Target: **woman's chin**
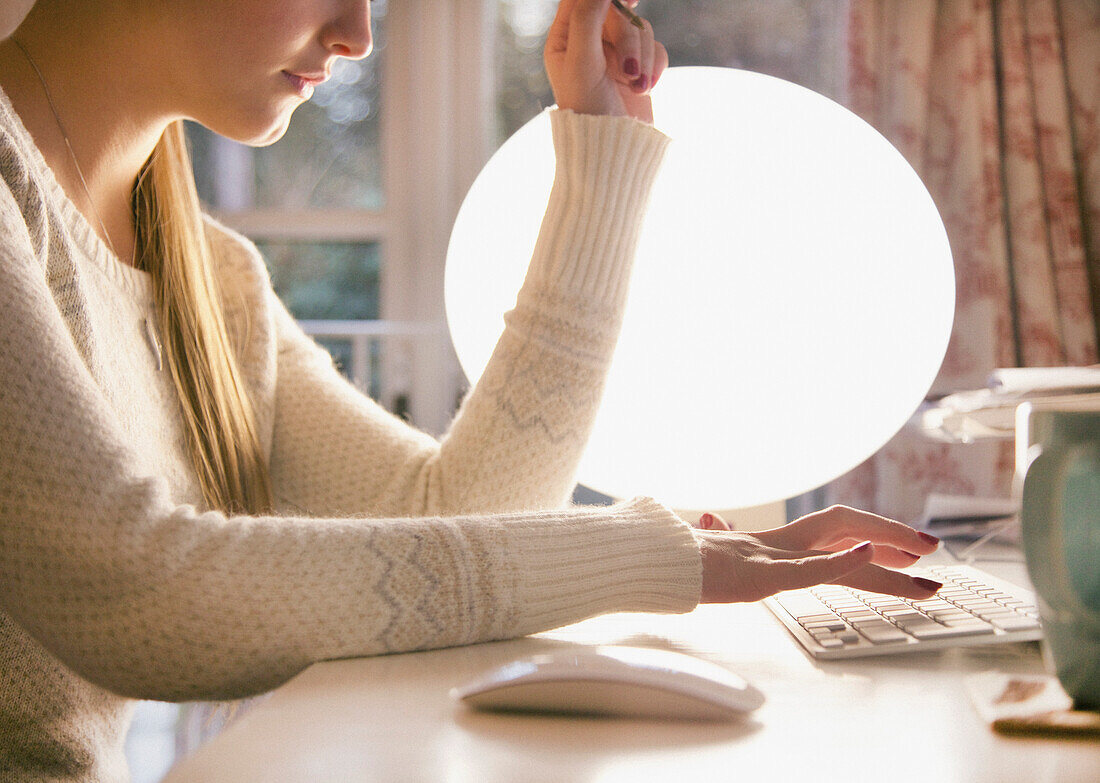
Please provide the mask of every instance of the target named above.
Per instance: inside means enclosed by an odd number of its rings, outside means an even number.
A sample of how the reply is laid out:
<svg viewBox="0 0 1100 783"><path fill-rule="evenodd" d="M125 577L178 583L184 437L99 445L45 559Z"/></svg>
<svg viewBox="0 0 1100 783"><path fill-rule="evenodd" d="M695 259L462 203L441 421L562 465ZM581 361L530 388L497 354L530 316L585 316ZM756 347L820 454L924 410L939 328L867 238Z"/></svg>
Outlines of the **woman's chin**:
<svg viewBox="0 0 1100 783"><path fill-rule="evenodd" d="M287 112L276 120L262 127L257 127L249 129L236 140L253 147L262 147L270 145L281 139L285 135L293 112Z"/></svg>
<svg viewBox="0 0 1100 783"><path fill-rule="evenodd" d="M285 135L295 108L301 103L288 107L284 107L279 113L257 111L231 124L224 121L213 123L204 122L200 117L195 119L209 130L233 140L254 147L261 147L273 144Z"/></svg>

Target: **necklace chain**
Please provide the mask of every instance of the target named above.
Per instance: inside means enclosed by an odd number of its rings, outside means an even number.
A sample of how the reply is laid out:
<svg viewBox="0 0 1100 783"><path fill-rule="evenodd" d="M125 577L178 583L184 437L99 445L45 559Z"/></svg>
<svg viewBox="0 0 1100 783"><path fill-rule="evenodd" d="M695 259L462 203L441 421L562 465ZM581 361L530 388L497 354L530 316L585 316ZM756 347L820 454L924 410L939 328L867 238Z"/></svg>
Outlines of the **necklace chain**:
<svg viewBox="0 0 1100 783"><path fill-rule="evenodd" d="M36 63L22 43L12 35L10 39L21 52L35 73L41 85L48 104L61 134L84 192L87 197L92 210L102 230L106 242L116 257L121 259L118 253L91 194L84 175L74 151L67 132L61 119L44 76Z"/></svg>

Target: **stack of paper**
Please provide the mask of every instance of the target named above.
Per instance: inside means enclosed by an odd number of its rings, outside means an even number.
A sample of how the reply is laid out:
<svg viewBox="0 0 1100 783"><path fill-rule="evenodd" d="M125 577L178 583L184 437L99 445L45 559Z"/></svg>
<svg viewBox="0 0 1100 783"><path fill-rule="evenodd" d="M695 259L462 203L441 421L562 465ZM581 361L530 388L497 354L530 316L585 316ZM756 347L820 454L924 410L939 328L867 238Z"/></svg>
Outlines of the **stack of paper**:
<svg viewBox="0 0 1100 783"><path fill-rule="evenodd" d="M941 538L962 538L972 540L980 538L994 531L1000 531L1001 539L1018 540L1018 525L1014 524L1017 518L1018 506L1016 502L1008 499L945 495L933 493L927 499L922 514L915 526Z"/></svg>
<svg viewBox="0 0 1100 783"><path fill-rule="evenodd" d="M1011 439L1015 435L1015 409L1024 402L1073 410L1100 410L1100 366L1088 367L1020 368L1000 369L991 374L986 388L959 392L925 403L910 421L909 426L936 440L954 443L966 443L987 439Z"/></svg>

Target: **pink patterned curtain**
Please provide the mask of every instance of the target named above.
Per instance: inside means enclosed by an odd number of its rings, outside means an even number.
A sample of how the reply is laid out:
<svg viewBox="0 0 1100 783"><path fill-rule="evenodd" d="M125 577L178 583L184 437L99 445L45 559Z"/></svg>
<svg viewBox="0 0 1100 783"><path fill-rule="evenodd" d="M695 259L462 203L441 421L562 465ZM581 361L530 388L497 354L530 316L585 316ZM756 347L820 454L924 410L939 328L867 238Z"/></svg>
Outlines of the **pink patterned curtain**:
<svg viewBox="0 0 1100 783"><path fill-rule="evenodd" d="M957 306L951 343L935 389L941 391L981 387L994 367L1096 364L1100 314L1100 0L850 0L848 68L849 106L883 132L907 157L926 183L945 220L956 266ZM1008 497L1014 468L1012 443L940 446L905 430L873 458L827 488L831 500L876 510L907 522L917 518L929 492Z"/></svg>

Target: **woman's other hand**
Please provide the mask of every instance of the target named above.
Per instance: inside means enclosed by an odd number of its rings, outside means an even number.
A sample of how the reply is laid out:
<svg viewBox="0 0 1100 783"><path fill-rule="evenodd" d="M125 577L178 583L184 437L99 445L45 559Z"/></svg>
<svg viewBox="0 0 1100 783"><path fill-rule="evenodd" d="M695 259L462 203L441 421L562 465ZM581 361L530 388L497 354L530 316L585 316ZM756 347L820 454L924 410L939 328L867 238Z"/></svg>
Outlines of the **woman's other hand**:
<svg viewBox="0 0 1100 783"><path fill-rule="evenodd" d="M667 53L662 45L654 40L652 27L645 21L642 29L637 28L607 0L561 0L556 16L551 26L544 51L544 60L551 86L558 106L578 113L599 115L626 116L652 123L652 107L648 93L668 65ZM624 0L625 6L634 7L638 0Z"/></svg>
<svg viewBox="0 0 1100 783"><path fill-rule="evenodd" d="M734 532L716 515L702 515L696 533L702 552L703 580L701 603L755 601L785 590L830 583L915 599L927 599L939 589L940 583L892 570L914 564L920 556L935 551L938 539L886 518L842 506L833 507L808 515L780 528L757 532Z"/></svg>

